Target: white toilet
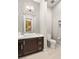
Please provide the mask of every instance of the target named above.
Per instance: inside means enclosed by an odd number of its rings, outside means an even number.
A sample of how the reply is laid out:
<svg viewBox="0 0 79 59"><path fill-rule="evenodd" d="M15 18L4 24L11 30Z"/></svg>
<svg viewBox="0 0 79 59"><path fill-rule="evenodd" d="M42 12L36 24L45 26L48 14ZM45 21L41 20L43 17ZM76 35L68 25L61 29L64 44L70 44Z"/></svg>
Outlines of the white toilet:
<svg viewBox="0 0 79 59"><path fill-rule="evenodd" d="M52 39L51 40L51 35L49 34L47 34L47 46L50 48L56 48L56 40Z"/></svg>

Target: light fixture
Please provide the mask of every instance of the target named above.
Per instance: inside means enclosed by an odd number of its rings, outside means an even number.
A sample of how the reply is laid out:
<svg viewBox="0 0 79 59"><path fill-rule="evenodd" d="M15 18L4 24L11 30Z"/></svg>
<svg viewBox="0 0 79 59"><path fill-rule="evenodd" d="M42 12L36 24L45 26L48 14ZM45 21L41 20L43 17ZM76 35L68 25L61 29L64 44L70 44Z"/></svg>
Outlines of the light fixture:
<svg viewBox="0 0 79 59"><path fill-rule="evenodd" d="M24 9L29 10L30 8L30 6L26 6L26 8Z"/></svg>
<svg viewBox="0 0 79 59"><path fill-rule="evenodd" d="M56 0L51 0L51 3L54 3L55 1Z"/></svg>
<svg viewBox="0 0 79 59"><path fill-rule="evenodd" d="M25 10L32 11L34 11L34 7L32 6L26 6Z"/></svg>
<svg viewBox="0 0 79 59"><path fill-rule="evenodd" d="M33 0L34 2L39 3L42 1L40 0Z"/></svg>

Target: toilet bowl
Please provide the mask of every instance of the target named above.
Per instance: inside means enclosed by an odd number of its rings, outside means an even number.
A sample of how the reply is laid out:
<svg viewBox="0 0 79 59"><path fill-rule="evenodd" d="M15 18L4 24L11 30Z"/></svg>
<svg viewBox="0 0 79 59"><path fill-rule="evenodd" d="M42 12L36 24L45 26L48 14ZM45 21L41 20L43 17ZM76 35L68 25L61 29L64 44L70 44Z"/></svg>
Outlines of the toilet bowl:
<svg viewBox="0 0 79 59"><path fill-rule="evenodd" d="M56 46L56 41L57 40L52 39L48 40L48 47L51 48L55 48Z"/></svg>
<svg viewBox="0 0 79 59"><path fill-rule="evenodd" d="M51 40L51 35L49 34L47 34L47 46L50 48L55 48L56 46L56 40L52 39Z"/></svg>

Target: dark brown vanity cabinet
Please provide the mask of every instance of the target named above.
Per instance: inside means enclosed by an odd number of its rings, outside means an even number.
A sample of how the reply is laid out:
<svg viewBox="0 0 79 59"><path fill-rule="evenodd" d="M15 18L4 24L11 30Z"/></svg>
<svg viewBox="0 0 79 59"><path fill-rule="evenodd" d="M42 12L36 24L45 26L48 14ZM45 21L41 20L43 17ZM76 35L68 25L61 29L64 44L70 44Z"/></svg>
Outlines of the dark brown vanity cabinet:
<svg viewBox="0 0 79 59"><path fill-rule="evenodd" d="M23 51L24 47L23 42L25 40L19 40L18 43L18 56L22 56L23 55Z"/></svg>
<svg viewBox="0 0 79 59"><path fill-rule="evenodd" d="M34 53L38 52L43 50L44 44L44 38L42 37L38 37L36 38L23 39L19 39L18 42L18 55L19 57L28 55Z"/></svg>

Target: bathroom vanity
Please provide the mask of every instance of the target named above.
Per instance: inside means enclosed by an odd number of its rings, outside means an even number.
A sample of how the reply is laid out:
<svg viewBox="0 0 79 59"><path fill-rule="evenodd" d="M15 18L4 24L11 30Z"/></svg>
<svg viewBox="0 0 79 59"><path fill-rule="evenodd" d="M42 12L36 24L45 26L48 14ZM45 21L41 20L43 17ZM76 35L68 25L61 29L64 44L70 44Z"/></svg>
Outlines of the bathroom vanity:
<svg viewBox="0 0 79 59"><path fill-rule="evenodd" d="M20 57L25 56L38 52L42 51L44 47L44 36L39 34L27 34L25 35L19 35L18 38L18 56Z"/></svg>

